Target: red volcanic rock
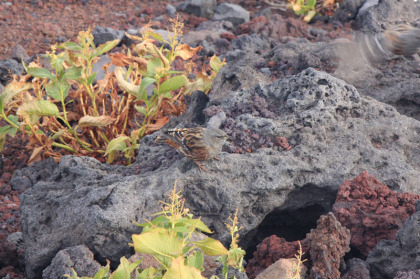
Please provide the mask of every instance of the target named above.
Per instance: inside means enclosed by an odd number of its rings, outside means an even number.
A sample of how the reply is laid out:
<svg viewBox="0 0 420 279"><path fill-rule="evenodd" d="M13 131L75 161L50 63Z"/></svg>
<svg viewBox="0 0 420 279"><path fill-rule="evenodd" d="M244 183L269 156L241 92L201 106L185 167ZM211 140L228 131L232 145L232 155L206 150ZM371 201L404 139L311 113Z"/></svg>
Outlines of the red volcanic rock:
<svg viewBox="0 0 420 279"><path fill-rule="evenodd" d="M299 245L298 241L288 242L283 238L278 237L275 235L266 238L257 246L257 250L253 254L253 258L249 260L246 271L248 278L252 279L256 277L256 276L278 260L282 258L293 258L299 249ZM306 240L301 241L302 249L305 254L303 258L307 258L308 246Z"/></svg>
<svg viewBox="0 0 420 279"><path fill-rule="evenodd" d="M317 228L308 233L306 239L308 241L310 248L310 257L313 265L310 274L310 278L336 279L340 278L340 273L339 269L340 265L340 260L344 255L344 254L350 250L349 246L350 240L350 232L347 228L343 227L331 212L329 214L321 216L317 223Z"/></svg>
<svg viewBox="0 0 420 279"><path fill-rule="evenodd" d="M350 229L351 235L351 245L359 250L365 257L372 250L381 239L394 240L397 232L407 218L415 212L415 202L420 199L420 195L408 193L397 193L392 191L385 185L379 182L375 177L370 175L365 171L353 180L344 182L339 188L336 201L333 207L333 212L342 225Z"/></svg>

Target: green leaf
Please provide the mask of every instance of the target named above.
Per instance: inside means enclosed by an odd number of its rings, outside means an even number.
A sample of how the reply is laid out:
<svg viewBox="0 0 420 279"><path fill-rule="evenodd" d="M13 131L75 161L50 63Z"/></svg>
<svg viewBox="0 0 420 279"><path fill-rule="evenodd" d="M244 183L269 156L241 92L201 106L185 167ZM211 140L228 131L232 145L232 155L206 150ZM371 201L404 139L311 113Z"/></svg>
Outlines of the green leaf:
<svg viewBox="0 0 420 279"><path fill-rule="evenodd" d="M123 256L120 260L120 264L116 270L114 271L110 277L110 279L130 279L130 275L133 270L139 265L142 260L137 261L130 264L128 260L124 257Z"/></svg>
<svg viewBox="0 0 420 279"><path fill-rule="evenodd" d="M182 257L178 257L178 258L172 261L172 264L170 268L165 274L162 279L204 279L204 278L201 274L200 270L197 269L193 267L185 265L184 262L184 258Z"/></svg>
<svg viewBox="0 0 420 279"><path fill-rule="evenodd" d="M152 32L149 32L150 37L151 37L161 42L165 42L164 41L163 37L159 34L151 31Z"/></svg>
<svg viewBox="0 0 420 279"><path fill-rule="evenodd" d="M87 79L88 86L89 85L91 85L94 81L96 77L97 72L94 72L94 73L90 75Z"/></svg>
<svg viewBox="0 0 420 279"><path fill-rule="evenodd" d="M202 252L200 251L194 251L192 254L187 257L187 265L193 267L194 267L201 271L203 270L204 257Z"/></svg>
<svg viewBox="0 0 420 279"><path fill-rule="evenodd" d="M71 67L65 70L63 77L64 78L72 80L77 80L77 78L81 76L82 71L83 67L81 66L79 67Z"/></svg>
<svg viewBox="0 0 420 279"><path fill-rule="evenodd" d="M215 55L213 56L212 56L209 63L210 63L210 66L214 72L218 73L220 70L224 65L224 64L220 59L220 58Z"/></svg>
<svg viewBox="0 0 420 279"><path fill-rule="evenodd" d="M125 141L130 139L130 137L126 136L122 136L115 138L108 143L106 150L105 155L109 154L112 151L122 151L127 148L126 143Z"/></svg>
<svg viewBox="0 0 420 279"><path fill-rule="evenodd" d="M33 68L28 68L28 69L27 73L35 77L42 78L44 78L51 79L51 80L56 78L57 77L46 69L42 68L35 68L31 67Z"/></svg>
<svg viewBox="0 0 420 279"><path fill-rule="evenodd" d="M65 57L63 56L57 56L54 62L55 63L51 65L57 72L58 74L59 72L60 76L63 71L64 67L63 68L63 63L65 59Z"/></svg>
<svg viewBox="0 0 420 279"><path fill-rule="evenodd" d="M158 270L153 267L150 267L144 270L138 275L137 279L150 279L155 278L154 274L155 275L157 271Z"/></svg>
<svg viewBox="0 0 420 279"><path fill-rule="evenodd" d="M120 41L121 40L112 40L114 41L109 41L103 44L98 47L97 47L92 56L92 58L102 55L102 54L107 52L114 48Z"/></svg>
<svg viewBox="0 0 420 279"><path fill-rule="evenodd" d="M148 97L147 94L146 88L150 85L156 82L156 79L149 77L143 77L141 82L140 85L138 98L141 100L147 100Z"/></svg>
<svg viewBox="0 0 420 279"><path fill-rule="evenodd" d="M168 224L170 220L165 216L161 215L157 217L150 222L155 225Z"/></svg>
<svg viewBox="0 0 420 279"><path fill-rule="evenodd" d="M60 101L64 100L67 96L70 88L70 85L65 79L61 81L51 82L45 86L46 91L47 95L48 95L53 98Z"/></svg>
<svg viewBox="0 0 420 279"><path fill-rule="evenodd" d="M196 245L207 255L212 256L225 255L229 253L229 251L225 248L221 242L212 238L208 237L203 240L192 242L192 243Z"/></svg>
<svg viewBox="0 0 420 279"><path fill-rule="evenodd" d="M177 75L179 76L175 76L165 81L160 85L159 89L159 93L161 93L170 92L180 88L188 83L188 79L183 75Z"/></svg>
<svg viewBox="0 0 420 279"><path fill-rule="evenodd" d="M202 232L211 233L213 232L199 219L194 219L182 218L177 221L177 224L189 225L202 231Z"/></svg>
<svg viewBox="0 0 420 279"><path fill-rule="evenodd" d="M311 21L316 14L316 11L314 10L310 10L312 11L308 11L308 12L304 18L304 21L309 22Z"/></svg>
<svg viewBox="0 0 420 279"><path fill-rule="evenodd" d="M6 106L14 96L15 96L21 92L29 90L33 88L32 84L31 83L19 82L11 82L6 86L2 92L0 92L0 111L3 111Z"/></svg>
<svg viewBox="0 0 420 279"><path fill-rule="evenodd" d="M146 116L147 116L147 110L146 108L142 106L134 105L135 109L140 113Z"/></svg>
<svg viewBox="0 0 420 279"><path fill-rule="evenodd" d="M73 51L79 51L83 50L83 47L76 43L72 42L67 42L62 44L57 48L63 48Z"/></svg>
<svg viewBox="0 0 420 279"><path fill-rule="evenodd" d="M150 77L154 77L156 74L156 69L158 68L162 68L163 66L163 64L161 60L157 58L152 58L148 61L147 66L147 72Z"/></svg>
<svg viewBox="0 0 420 279"><path fill-rule="evenodd" d="M18 108L17 113L19 115L27 115L46 116L59 116L59 111L56 105L52 103L45 100L37 100L23 104Z"/></svg>
<svg viewBox="0 0 420 279"><path fill-rule="evenodd" d="M166 257L175 258L182 255L183 242L178 238L171 235L167 233L167 231L161 228L155 228L147 232L137 235L132 235L132 239L134 244L134 248L136 252L162 256Z"/></svg>
<svg viewBox="0 0 420 279"><path fill-rule="evenodd" d="M242 268L243 257L244 257L246 253L243 249L239 248L234 248L236 249L231 249L229 250L229 254L227 257L227 261L228 265L237 268Z"/></svg>
<svg viewBox="0 0 420 279"><path fill-rule="evenodd" d="M108 277L107 275L110 269L109 261L107 259L107 265L105 267L101 267L101 269L94 275L93 279L102 279L106 278L107 279Z"/></svg>

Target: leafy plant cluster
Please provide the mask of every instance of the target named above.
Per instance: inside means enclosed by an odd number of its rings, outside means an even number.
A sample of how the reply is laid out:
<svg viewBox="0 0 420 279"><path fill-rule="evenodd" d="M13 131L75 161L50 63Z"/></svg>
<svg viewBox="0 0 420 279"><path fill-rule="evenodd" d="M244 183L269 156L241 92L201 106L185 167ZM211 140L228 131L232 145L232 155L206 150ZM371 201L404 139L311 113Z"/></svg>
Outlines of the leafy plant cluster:
<svg viewBox="0 0 420 279"><path fill-rule="evenodd" d="M315 5L316 7L317 1L318 0L289 0L290 8L294 11L296 15L304 15L304 20L309 23L316 14Z"/></svg>
<svg viewBox="0 0 420 279"><path fill-rule="evenodd" d="M133 48L127 49L120 53L109 54L112 64L117 67L112 72L109 65L105 68L106 74L103 79L95 82L96 74L93 70L94 65L102 55L110 51L118 44L117 39L95 47L91 31L80 32L76 42L67 42L57 46L52 46L52 50L46 54L50 62L50 69L42 68L40 62L36 61L24 66L27 74L14 80L0 94L0 119L8 123L0 128L0 152L3 147L7 134L13 138L18 133L28 136L28 148L34 149L29 163L45 157L60 158L64 153L98 157L108 156L107 160L110 164L121 151L130 163L142 137L159 129L169 121L169 116L181 114L185 110L184 95L199 90L209 92L213 80L224 63L214 55L193 80L188 79L193 67L192 57L200 51L202 47L192 48L178 40L182 33L183 23L176 19L172 23L172 32L167 40L146 26L141 37L126 35L135 41L140 41ZM185 66L180 70L174 70L174 64Z"/></svg>
<svg viewBox="0 0 420 279"><path fill-rule="evenodd" d="M74 279L128 279L132 278L141 279L176 279L180 278L203 279L202 275L204 260L204 255L211 256L220 256L215 260L223 264L222 274L224 278L235 278L235 276L229 277L228 272L231 267L243 272L243 258L246 252L238 246L238 220L236 212L233 218L229 219L231 223L226 225L230 232L232 241L228 251L220 241L207 237L201 240L193 240L194 236L198 236L200 232L211 233L210 229L199 219L195 219L184 206L184 200L179 192L176 191L176 183L169 197L169 203L162 202L161 211L155 215L159 216L138 226L144 227L142 233L137 235L132 235L133 243L129 244L138 252L152 255L160 264L160 268L149 267L143 270L138 267L142 260L131 263L124 257L121 258L119 267L110 274L109 261L106 267L102 267L93 277L86 277L80 278L74 270L72 275L64 275L69 278ZM217 275L213 275L210 279L217 279Z"/></svg>

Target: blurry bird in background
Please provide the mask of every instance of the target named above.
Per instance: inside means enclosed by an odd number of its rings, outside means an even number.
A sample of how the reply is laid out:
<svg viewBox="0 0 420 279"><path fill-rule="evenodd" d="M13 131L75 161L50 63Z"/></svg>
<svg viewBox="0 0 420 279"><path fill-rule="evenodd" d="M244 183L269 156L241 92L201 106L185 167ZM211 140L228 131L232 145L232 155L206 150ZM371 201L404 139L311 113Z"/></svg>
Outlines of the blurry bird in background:
<svg viewBox="0 0 420 279"><path fill-rule="evenodd" d="M420 29L408 24L399 24L401 25L394 26L381 33L373 35L363 35L358 37L357 40L364 54L371 60L392 58L393 55L400 55L409 56L418 53L420 49Z"/></svg>

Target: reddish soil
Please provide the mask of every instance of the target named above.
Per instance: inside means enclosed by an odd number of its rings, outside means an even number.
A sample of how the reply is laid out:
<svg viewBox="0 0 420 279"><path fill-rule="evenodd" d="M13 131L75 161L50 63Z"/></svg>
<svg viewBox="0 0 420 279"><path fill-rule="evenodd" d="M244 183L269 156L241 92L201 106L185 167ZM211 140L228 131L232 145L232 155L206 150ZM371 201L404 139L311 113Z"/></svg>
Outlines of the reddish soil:
<svg viewBox="0 0 420 279"><path fill-rule="evenodd" d="M20 45L25 49L29 56L42 53L50 49L50 45L54 44L60 41L75 40L79 31L83 31L96 26L111 27L120 30L126 30L132 28L138 28L152 20L152 27L165 29L170 23L165 8L167 3L175 6L182 1L176 0L169 0L165 1L157 0L92 0L88 1L72 0L25 0L0 0L0 60L8 58L16 46ZM6 237L12 233L20 231L19 216L19 191L14 191L10 184L10 179L15 171L26 166L31 152L25 150L25 141L16 137L12 140L7 137L5 146L0 156L0 279L9 274L10 278L25 278L24 271L24 251L6 243ZM247 0L238 0L228 1L224 0L217 3L226 2L239 4L251 12L251 19L259 11L267 7L263 1ZM206 19L183 13L181 15L185 25L184 32L193 29ZM239 33L245 33L258 30L258 19L244 25L234 34L225 34L224 37L229 40ZM316 23L317 28L331 29L331 25ZM296 22L300 21L293 13L282 13L291 18ZM157 16L163 16L163 21L153 21ZM301 34L290 34L290 36L301 36ZM307 25L303 22L298 24Z"/></svg>

